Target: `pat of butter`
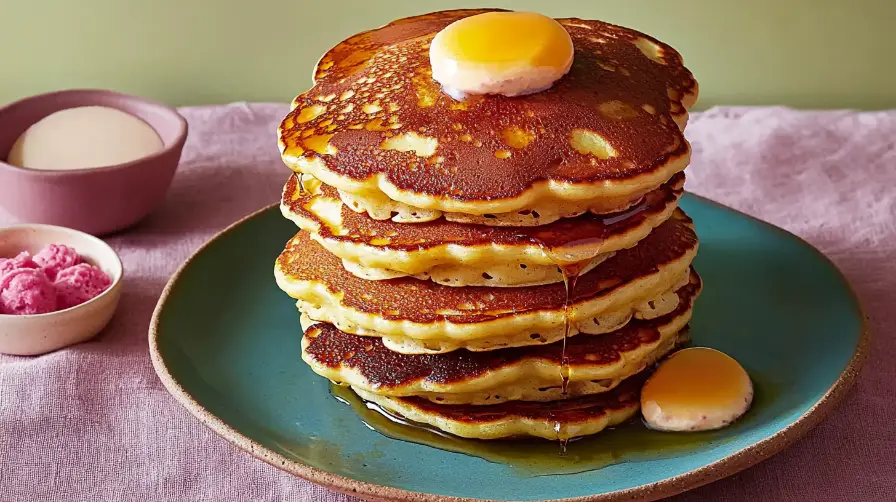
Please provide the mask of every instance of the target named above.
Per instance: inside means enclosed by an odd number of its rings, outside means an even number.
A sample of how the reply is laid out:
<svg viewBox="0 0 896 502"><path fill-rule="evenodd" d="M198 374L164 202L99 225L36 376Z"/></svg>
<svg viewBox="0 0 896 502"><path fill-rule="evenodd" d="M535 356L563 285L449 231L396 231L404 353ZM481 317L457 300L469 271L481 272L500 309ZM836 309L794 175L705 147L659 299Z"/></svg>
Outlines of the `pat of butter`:
<svg viewBox="0 0 896 502"><path fill-rule="evenodd" d="M163 149L163 142L153 128L139 118L115 108L99 106L86 106L62 110L47 116L29 127L18 139L11 149L7 162L13 166L44 170L70 170L103 167L130 162L153 154Z"/></svg>

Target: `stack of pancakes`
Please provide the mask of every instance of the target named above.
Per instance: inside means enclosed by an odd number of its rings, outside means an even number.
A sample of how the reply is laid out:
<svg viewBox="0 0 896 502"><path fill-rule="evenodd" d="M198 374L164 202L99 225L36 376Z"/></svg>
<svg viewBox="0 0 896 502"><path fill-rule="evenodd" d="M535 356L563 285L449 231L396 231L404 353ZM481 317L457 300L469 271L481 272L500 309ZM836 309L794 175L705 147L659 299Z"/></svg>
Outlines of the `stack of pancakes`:
<svg viewBox="0 0 896 502"><path fill-rule="evenodd" d="M279 129L282 158L294 172L283 189L282 212L303 230L287 243L274 268L279 286L297 301L304 329L303 359L316 372L392 413L460 436L488 439L527 435L563 440L596 432L634 416L645 371L682 342L701 283L691 266L698 247L691 220L677 207L691 150L682 132L698 86L675 50L641 33L596 21L561 19L576 45L572 70L548 90L522 97L482 96L459 102L444 94L431 77L428 49L434 35L453 21L485 10L446 11L409 18L351 37L326 53L316 67L314 88L297 97Z"/></svg>

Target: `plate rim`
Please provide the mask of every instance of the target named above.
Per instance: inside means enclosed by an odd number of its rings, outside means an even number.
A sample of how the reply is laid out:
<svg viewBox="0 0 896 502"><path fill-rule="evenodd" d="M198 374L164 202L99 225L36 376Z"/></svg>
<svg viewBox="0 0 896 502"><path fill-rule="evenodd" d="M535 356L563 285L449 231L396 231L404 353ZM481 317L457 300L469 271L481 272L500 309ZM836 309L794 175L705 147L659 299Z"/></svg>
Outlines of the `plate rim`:
<svg viewBox="0 0 896 502"><path fill-rule="evenodd" d="M638 500L648 502L679 494L735 474L775 455L794 443L817 425L835 408L853 386L866 362L871 340L867 316L860 300L847 278L836 264L823 253L801 237L785 229L708 198L686 191L687 195L726 211L734 212L794 239L826 261L840 277L858 309L861 319L859 341L851 358L837 379L814 404L793 422L770 436L706 465L666 479L605 493L553 500L552 502L610 502ZM409 490L366 482L328 472L281 455L237 431L203 406L172 376L159 350L159 329L160 315L183 272L209 247L222 237L251 220L279 207L279 203L273 203L244 216L214 235L193 252L178 268L166 284L153 311L148 331L149 353L154 370L168 392L199 421L228 442L258 459L288 473L338 492L372 501L431 502L473 502L487 499L457 497Z"/></svg>

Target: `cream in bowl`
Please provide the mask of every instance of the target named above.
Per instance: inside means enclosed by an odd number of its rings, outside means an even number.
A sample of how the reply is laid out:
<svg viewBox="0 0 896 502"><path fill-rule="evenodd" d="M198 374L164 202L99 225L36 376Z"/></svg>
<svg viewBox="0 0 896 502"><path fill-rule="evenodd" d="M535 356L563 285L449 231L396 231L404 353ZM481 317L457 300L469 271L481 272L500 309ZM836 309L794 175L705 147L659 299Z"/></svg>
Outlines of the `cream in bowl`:
<svg viewBox="0 0 896 502"><path fill-rule="evenodd" d="M70 90L34 96L0 107L0 206L23 222L49 224L73 228L99 236L127 228L141 220L162 202L175 174L187 133L187 122L172 108L143 98L102 90Z"/></svg>
<svg viewBox="0 0 896 502"><path fill-rule="evenodd" d="M30 126L14 143L6 162L12 166L43 170L69 170L105 167L131 162L157 153L165 147L162 140L152 127L140 118L118 109L104 106L83 106L57 111Z"/></svg>
<svg viewBox="0 0 896 502"><path fill-rule="evenodd" d="M99 333L110 321L116 309L120 296L123 271L120 260L114 251L100 239L72 229L46 225L23 225L0 229L0 352L17 355L34 355L48 352L89 339Z"/></svg>

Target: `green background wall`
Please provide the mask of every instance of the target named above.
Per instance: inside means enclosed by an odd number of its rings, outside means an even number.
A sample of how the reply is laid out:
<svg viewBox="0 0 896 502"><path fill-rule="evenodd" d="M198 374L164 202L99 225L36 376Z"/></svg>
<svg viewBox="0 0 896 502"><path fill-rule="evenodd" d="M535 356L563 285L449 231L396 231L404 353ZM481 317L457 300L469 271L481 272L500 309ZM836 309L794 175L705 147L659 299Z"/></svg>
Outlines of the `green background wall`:
<svg viewBox="0 0 896 502"><path fill-rule="evenodd" d="M279 0L0 0L0 103L39 92L70 87L101 87L145 95L177 105L239 101L287 101L310 85L310 68L322 52L348 35L406 15L449 8L487 6L539 11L550 15L597 18L646 31L678 48L701 84L701 108L722 104L783 104L800 107L833 108L837 107L896 108L896 43L891 36L896 15L896 0L519 0L515 1Z"/></svg>

